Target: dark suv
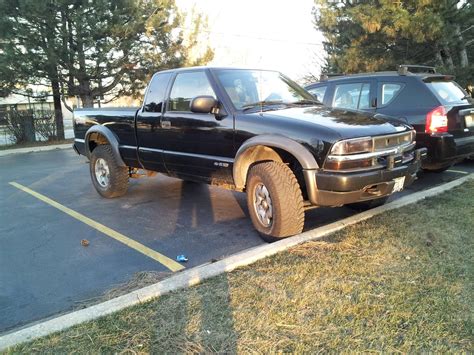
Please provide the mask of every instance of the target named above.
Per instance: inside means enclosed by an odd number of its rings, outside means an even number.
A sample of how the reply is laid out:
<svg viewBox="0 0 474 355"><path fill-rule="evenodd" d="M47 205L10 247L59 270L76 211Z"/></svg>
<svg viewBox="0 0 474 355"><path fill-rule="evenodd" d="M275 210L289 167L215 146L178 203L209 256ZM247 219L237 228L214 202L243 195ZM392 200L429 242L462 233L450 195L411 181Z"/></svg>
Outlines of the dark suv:
<svg viewBox="0 0 474 355"><path fill-rule="evenodd" d="M321 102L330 107L354 110L361 110L388 116L387 120L396 119L401 120L413 126L417 133L416 137L417 147L428 147L428 157L422 164L423 169L440 172L448 169L452 164L465 158L474 156L474 101L454 80L453 76L439 74L431 67L401 65L398 71L369 73L326 77L320 82L309 85L305 88Z"/></svg>

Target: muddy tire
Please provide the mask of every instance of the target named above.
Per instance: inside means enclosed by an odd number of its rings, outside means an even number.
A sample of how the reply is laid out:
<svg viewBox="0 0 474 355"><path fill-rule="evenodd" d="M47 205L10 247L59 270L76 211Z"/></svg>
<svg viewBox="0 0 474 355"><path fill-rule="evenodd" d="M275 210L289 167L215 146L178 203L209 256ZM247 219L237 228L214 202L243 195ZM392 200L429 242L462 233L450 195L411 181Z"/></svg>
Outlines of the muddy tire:
<svg viewBox="0 0 474 355"><path fill-rule="evenodd" d="M99 145L91 152L90 167L90 173L93 184L98 193L105 198L110 198L122 196L126 193L128 186L129 173L127 167L123 167L118 164L116 160L110 145Z"/></svg>
<svg viewBox="0 0 474 355"><path fill-rule="evenodd" d="M295 176L288 166L279 162L265 162L254 165L250 170L248 174L246 189L247 195L247 204L250 216L254 226L265 241L271 242L300 233L302 232L304 224L304 212L303 199L300 187Z"/></svg>
<svg viewBox="0 0 474 355"><path fill-rule="evenodd" d="M389 197L390 196L386 196L384 197L375 199L367 201L360 202L349 204L346 206L348 207L355 210L359 211L363 211L371 209L382 205L386 203Z"/></svg>

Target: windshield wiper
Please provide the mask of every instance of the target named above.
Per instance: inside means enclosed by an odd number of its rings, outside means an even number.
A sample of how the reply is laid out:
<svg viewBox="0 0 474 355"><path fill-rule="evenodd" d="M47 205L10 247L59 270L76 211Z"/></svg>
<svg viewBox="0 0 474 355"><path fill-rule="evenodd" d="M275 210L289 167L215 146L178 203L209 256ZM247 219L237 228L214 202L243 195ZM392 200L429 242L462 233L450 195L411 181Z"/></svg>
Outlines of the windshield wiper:
<svg viewBox="0 0 474 355"><path fill-rule="evenodd" d="M264 101L260 101L247 104L243 105L242 108L244 110L251 109L251 108L267 106L274 105L288 105L288 103L286 103L280 100L271 100L267 101L263 100Z"/></svg>
<svg viewBox="0 0 474 355"><path fill-rule="evenodd" d="M313 105L322 105L322 103L320 101L316 100L307 99L303 99L290 103L293 104L297 105L301 104L304 105L308 104Z"/></svg>

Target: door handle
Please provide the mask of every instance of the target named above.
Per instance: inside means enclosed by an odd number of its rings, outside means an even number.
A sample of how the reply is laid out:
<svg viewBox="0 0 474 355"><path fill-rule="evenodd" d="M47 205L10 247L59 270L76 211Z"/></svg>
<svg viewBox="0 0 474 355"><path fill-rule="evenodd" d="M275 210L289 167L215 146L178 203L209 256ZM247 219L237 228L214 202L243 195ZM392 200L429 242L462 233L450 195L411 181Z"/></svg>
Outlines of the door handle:
<svg viewBox="0 0 474 355"><path fill-rule="evenodd" d="M168 120L162 120L161 123L161 128L166 129L170 129L171 127L171 122Z"/></svg>

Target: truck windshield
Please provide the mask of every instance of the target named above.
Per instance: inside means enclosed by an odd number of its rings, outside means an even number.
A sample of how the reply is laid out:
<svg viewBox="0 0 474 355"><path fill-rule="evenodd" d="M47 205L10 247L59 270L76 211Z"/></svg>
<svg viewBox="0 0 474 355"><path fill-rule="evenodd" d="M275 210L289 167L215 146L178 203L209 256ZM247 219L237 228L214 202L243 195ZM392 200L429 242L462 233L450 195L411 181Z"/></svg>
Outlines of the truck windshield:
<svg viewBox="0 0 474 355"><path fill-rule="evenodd" d="M473 101L455 82L451 81L434 81L426 83L429 88L441 102L444 105L459 103L472 103Z"/></svg>
<svg viewBox="0 0 474 355"><path fill-rule="evenodd" d="M227 69L217 71L217 76L236 109L241 110L263 107L275 109L292 105L311 105L320 104L314 97L294 82L289 79L278 72L259 70Z"/></svg>

